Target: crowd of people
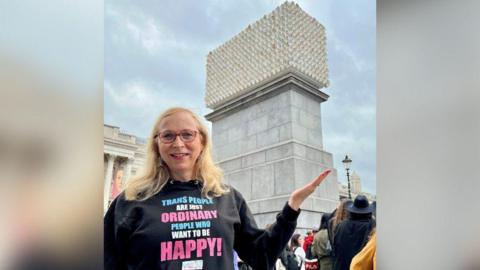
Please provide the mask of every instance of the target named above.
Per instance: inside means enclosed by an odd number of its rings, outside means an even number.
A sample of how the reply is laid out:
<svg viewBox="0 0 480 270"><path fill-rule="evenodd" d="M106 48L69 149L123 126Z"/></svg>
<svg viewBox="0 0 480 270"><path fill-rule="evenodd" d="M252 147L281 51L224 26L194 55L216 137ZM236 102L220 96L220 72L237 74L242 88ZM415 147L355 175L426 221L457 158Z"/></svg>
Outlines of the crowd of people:
<svg viewBox="0 0 480 270"><path fill-rule="evenodd" d="M376 224L375 220L376 212L376 202L370 203L366 197L362 195L358 195L354 201L346 199L342 200L333 212L323 214L318 229L309 230L304 237L300 233L295 233L275 264L275 270L367 270L376 269ZM239 270L254 269L239 261Z"/></svg>

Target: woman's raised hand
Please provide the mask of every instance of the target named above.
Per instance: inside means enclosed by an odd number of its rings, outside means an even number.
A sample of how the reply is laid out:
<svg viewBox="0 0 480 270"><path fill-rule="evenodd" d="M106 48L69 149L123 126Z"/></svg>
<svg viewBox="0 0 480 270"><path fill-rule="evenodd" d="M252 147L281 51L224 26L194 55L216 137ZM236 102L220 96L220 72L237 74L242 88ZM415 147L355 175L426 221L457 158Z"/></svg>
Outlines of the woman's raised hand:
<svg viewBox="0 0 480 270"><path fill-rule="evenodd" d="M295 190L291 195L288 202L289 206L293 209L297 211L300 207L300 206L307 197L312 194L315 190L328 175L331 171L331 169L326 169L315 179L303 187L300 188Z"/></svg>

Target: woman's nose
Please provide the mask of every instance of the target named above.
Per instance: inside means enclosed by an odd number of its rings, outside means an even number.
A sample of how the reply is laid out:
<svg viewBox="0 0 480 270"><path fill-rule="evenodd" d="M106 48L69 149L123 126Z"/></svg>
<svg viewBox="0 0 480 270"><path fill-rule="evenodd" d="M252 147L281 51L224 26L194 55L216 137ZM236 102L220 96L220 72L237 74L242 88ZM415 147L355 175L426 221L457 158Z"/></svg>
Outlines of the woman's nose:
<svg viewBox="0 0 480 270"><path fill-rule="evenodd" d="M172 146L183 146L184 144L185 143L181 140L180 135L177 135L172 143Z"/></svg>

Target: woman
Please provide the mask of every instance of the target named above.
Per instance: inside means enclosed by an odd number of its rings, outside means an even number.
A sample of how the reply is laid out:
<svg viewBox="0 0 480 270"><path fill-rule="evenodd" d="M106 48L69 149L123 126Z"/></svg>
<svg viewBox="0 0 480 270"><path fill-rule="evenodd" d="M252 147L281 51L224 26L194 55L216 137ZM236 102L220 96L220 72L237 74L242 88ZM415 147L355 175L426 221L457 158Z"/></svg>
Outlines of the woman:
<svg viewBox="0 0 480 270"><path fill-rule="evenodd" d="M340 223L348 218L348 212L346 209L346 205L352 200L344 199L343 198L333 213L333 218L329 221L328 228L328 233L329 239L331 244L333 244L334 237L336 230L337 227Z"/></svg>
<svg viewBox="0 0 480 270"><path fill-rule="evenodd" d="M290 246L290 250L295 254L298 261L298 265L299 265L301 270L305 270L305 256L306 256L305 252L302 247L304 242L304 241L303 237L299 234L294 234L291 239Z"/></svg>
<svg viewBox="0 0 480 270"><path fill-rule="evenodd" d="M120 194L122 187L123 170L116 170L114 180L112 186L112 190L110 199L112 200L114 199Z"/></svg>
<svg viewBox="0 0 480 270"><path fill-rule="evenodd" d="M155 124L147 145L146 163L144 172L128 182L125 191L113 201L105 217L105 260L105 269L224 269L229 270L233 269L233 251L236 251L241 259L258 270L272 268L278 256L295 229L301 204L329 174L330 170L325 171L307 185L294 191L270 229L264 230L257 228L254 218L241 194L237 190L222 183L222 172L214 163L211 157L211 144L207 129L192 111L182 108L171 108L161 114Z"/></svg>
<svg viewBox="0 0 480 270"><path fill-rule="evenodd" d="M332 215L326 213L322 215L321 222L318 233L314 237L313 245L312 246L314 255L318 259L319 269L324 270L333 270L332 247L328 235L328 229L327 231L329 221Z"/></svg>
<svg viewBox="0 0 480 270"><path fill-rule="evenodd" d="M349 213L349 217L337 226L334 238L333 244L336 255L334 262L334 270L349 270L351 262L354 256L359 253L368 241L369 234L375 226L375 222L372 218L373 207L369 203L367 197L363 195L357 195L353 203L347 204L346 208Z"/></svg>

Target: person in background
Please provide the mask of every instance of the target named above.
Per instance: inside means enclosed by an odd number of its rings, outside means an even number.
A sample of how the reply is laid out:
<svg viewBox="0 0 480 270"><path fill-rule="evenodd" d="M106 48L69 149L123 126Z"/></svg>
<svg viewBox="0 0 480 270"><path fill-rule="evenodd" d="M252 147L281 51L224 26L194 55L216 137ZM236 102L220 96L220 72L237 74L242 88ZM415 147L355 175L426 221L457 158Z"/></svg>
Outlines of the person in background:
<svg viewBox="0 0 480 270"><path fill-rule="evenodd" d="M350 265L350 270L376 270L376 229L373 229L372 232L370 239L367 243L365 247L356 255L354 257Z"/></svg>
<svg viewBox="0 0 480 270"><path fill-rule="evenodd" d="M304 263L305 265L305 269L312 270L318 270L318 260L314 254L312 249L314 236L318 231L318 230L310 230L307 232L307 236L304 241L303 248L304 249L306 254Z"/></svg>
<svg viewBox="0 0 480 270"><path fill-rule="evenodd" d="M312 230L308 230L306 235L304 239L304 242L302 247L307 254L308 249L313 242L314 235Z"/></svg>
<svg viewBox="0 0 480 270"><path fill-rule="evenodd" d="M335 210L334 209L333 215L330 221L329 220L328 232L330 239L330 241L333 245L333 241L336 229L338 225L339 224L348 218L348 212L346 209L346 205L351 201L347 199L343 199L339 204Z"/></svg>
<svg viewBox="0 0 480 270"><path fill-rule="evenodd" d="M298 261L298 265L300 266L300 270L305 270L305 262L304 264L305 258L305 252L302 247L304 242L304 241L303 237L299 234L297 233L292 236L290 244L290 249L295 255Z"/></svg>
<svg viewBox="0 0 480 270"><path fill-rule="evenodd" d="M331 218L332 217L330 213L326 213L322 215L320 226L318 233L315 234L314 239L312 246L312 250L314 255L318 260L319 269L324 270L333 270L332 244L330 242L328 235L328 225Z"/></svg>
<svg viewBox="0 0 480 270"><path fill-rule="evenodd" d="M349 270L352 258L364 247L372 230L375 228L375 222L372 218L372 212L373 208L369 203L368 199L363 195L358 195L355 199L353 203L348 203L346 208L350 215L348 219L343 221L337 226L334 237L334 249L335 253L334 268L336 270Z"/></svg>
<svg viewBox="0 0 480 270"><path fill-rule="evenodd" d="M112 185L110 201L114 200L121 192L123 187L122 185L122 181L123 175L124 175L123 170L116 170Z"/></svg>

